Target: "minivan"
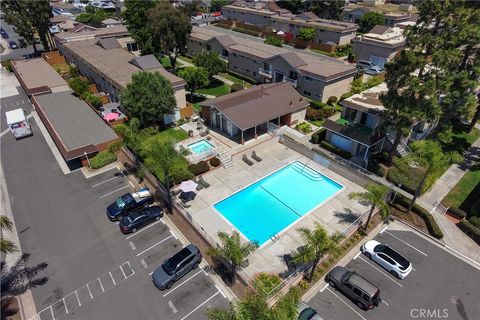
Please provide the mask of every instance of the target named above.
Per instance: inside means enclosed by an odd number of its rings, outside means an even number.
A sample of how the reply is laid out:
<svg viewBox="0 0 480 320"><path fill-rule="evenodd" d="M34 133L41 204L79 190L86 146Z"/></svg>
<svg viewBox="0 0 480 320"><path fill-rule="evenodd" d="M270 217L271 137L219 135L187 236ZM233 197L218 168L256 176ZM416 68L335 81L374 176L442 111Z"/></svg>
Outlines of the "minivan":
<svg viewBox="0 0 480 320"><path fill-rule="evenodd" d="M371 68L375 66L373 63L367 60L359 60L357 64L357 68L363 69L366 70Z"/></svg>
<svg viewBox="0 0 480 320"><path fill-rule="evenodd" d="M374 285L362 276L343 267L337 266L330 271L326 276L326 280L331 287L338 289L341 291L362 309L365 310L371 309L379 305L381 301L380 294L380 290Z"/></svg>

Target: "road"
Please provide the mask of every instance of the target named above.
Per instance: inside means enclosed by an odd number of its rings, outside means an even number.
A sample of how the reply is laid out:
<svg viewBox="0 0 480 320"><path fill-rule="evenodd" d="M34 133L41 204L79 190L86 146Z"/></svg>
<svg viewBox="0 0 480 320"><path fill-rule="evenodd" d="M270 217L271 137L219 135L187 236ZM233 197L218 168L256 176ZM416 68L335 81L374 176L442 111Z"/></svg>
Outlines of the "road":
<svg viewBox="0 0 480 320"><path fill-rule="evenodd" d="M0 60L3 61L11 59L14 60L23 59L25 55L33 54L34 50L33 51L33 46L30 45L25 48L14 49L12 50L8 48L4 52L0 54ZM8 33L9 37L8 39L2 39L2 46L6 47L9 40L14 40L20 46L18 39L21 38L14 30L13 26L6 23L4 19L1 19L1 27ZM43 46L40 44L36 44L37 50L43 50Z"/></svg>

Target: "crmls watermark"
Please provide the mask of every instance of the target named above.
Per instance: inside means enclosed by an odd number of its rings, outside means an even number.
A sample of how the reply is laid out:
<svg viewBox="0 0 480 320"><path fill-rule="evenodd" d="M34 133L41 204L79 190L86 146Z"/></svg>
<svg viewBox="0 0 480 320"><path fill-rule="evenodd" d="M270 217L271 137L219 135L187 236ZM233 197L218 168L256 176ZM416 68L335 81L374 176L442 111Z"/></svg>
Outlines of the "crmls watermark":
<svg viewBox="0 0 480 320"><path fill-rule="evenodd" d="M415 308L410 310L410 314L411 318L416 319L444 319L448 318L448 309L437 309L419 308Z"/></svg>

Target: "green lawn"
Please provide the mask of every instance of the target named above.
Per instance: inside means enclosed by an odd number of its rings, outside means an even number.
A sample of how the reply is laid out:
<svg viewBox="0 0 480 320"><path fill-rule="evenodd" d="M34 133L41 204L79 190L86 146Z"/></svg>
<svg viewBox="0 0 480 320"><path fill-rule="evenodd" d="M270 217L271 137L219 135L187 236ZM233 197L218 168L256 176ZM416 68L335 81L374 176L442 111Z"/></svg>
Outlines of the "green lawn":
<svg viewBox="0 0 480 320"><path fill-rule="evenodd" d="M180 141L185 139L188 137L188 133L183 130L184 129L176 128L169 128L159 132L157 135L159 139L163 141L167 141L171 140Z"/></svg>
<svg viewBox="0 0 480 320"><path fill-rule="evenodd" d="M202 108L198 103L193 103L192 106L193 109L198 112L201 112Z"/></svg>
<svg viewBox="0 0 480 320"><path fill-rule="evenodd" d="M210 83L209 83L208 87L202 88L198 90L197 89L197 93L216 96L221 96L230 93L230 86L226 84L225 85L222 81L215 79L211 79Z"/></svg>
<svg viewBox="0 0 480 320"><path fill-rule="evenodd" d="M164 68L171 68L171 65L170 60L168 56L165 56L160 59L160 62Z"/></svg>
<svg viewBox="0 0 480 320"><path fill-rule="evenodd" d="M325 119L323 120L309 120L307 121L314 125L318 127L321 127L325 121Z"/></svg>
<svg viewBox="0 0 480 320"><path fill-rule="evenodd" d="M253 85L251 82L243 80L228 73L220 73L219 75L222 77L227 79L235 83L239 83L242 84L242 82L246 89L247 88L251 87Z"/></svg>
<svg viewBox="0 0 480 320"><path fill-rule="evenodd" d="M193 63L193 60L190 58L186 56L182 55L183 56L179 56L178 58L184 61L191 63Z"/></svg>
<svg viewBox="0 0 480 320"><path fill-rule="evenodd" d="M463 177L447 195L442 202L445 206L449 207L453 207L460 208L467 211L471 208L480 195L480 162L477 162ZM473 195L471 195L472 193L477 193ZM477 190L476 192L472 191Z"/></svg>

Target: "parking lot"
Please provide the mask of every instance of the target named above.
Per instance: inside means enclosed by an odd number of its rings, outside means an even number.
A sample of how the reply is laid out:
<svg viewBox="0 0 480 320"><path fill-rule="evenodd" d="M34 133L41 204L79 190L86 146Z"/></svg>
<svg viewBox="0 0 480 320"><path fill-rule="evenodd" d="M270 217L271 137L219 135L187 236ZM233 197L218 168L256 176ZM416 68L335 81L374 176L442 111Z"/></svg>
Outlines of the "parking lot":
<svg viewBox="0 0 480 320"><path fill-rule="evenodd" d="M116 222L109 221L106 215L106 207L122 194L135 191L134 186L121 170L116 168L87 179L79 169L65 175L60 167L34 119L30 118L33 136L16 141L7 130L1 137L2 156L1 160L13 213L23 252L30 254L29 265L33 266L45 261L49 266L39 273L37 277L48 277L48 281L43 285L33 289L33 295L37 309L37 319L58 319L67 318L90 319L151 318L174 319L206 319L205 309L216 306L227 306L228 302L207 273L200 268L189 273L168 291L158 291L152 283L150 274L167 258L173 255L182 245L179 234L174 234L162 220L130 235L122 235ZM16 103L26 99L22 91L19 95L1 99L3 120L4 112L18 107ZM28 115L31 110L31 105L26 103L24 108ZM2 119L2 131L6 128Z"/></svg>
<svg viewBox="0 0 480 320"><path fill-rule="evenodd" d="M327 285L320 290L308 303L326 320L335 319L352 319L361 320L384 319L416 319L420 318L441 319L478 319L480 314L480 271L411 230L404 227L397 223L393 223L374 238L379 242L387 244L412 262L413 271L403 280L395 278L379 265L359 252L346 266L349 270L357 272L379 288L382 301L378 307L367 311L362 310L353 302L340 292Z"/></svg>

